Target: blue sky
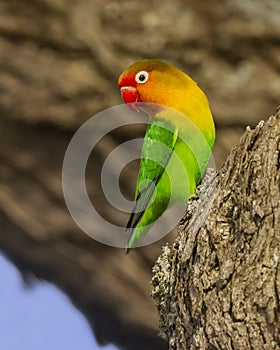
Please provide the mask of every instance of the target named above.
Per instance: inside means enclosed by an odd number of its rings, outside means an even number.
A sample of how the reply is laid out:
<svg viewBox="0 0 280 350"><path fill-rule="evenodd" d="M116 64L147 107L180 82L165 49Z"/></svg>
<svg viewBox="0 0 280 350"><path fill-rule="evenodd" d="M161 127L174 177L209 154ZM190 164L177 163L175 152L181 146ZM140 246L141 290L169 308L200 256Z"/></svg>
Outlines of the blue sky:
<svg viewBox="0 0 280 350"><path fill-rule="evenodd" d="M89 326L84 316L73 306L69 300L60 290L50 283L44 282L35 283L33 288L26 288L17 269L0 254L0 349L7 350L58 350L62 349L73 350L95 350L99 349L108 350L117 350L117 348L111 345L103 347L98 346L96 342Z"/></svg>

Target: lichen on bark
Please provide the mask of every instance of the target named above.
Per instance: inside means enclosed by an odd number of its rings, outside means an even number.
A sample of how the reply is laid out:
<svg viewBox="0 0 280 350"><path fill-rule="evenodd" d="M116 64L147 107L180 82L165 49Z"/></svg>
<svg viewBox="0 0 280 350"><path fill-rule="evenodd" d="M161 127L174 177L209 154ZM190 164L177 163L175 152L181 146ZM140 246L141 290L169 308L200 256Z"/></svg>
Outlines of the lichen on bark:
<svg viewBox="0 0 280 350"><path fill-rule="evenodd" d="M173 246L165 246L153 269L153 295L159 312L161 336L168 340L170 349L279 349L280 345L279 301L280 289L280 270L279 265L280 247L280 116L279 112L265 123L261 121L254 130L247 128L240 141L233 149L222 169L199 189L199 193L191 198L180 226L177 238Z"/></svg>

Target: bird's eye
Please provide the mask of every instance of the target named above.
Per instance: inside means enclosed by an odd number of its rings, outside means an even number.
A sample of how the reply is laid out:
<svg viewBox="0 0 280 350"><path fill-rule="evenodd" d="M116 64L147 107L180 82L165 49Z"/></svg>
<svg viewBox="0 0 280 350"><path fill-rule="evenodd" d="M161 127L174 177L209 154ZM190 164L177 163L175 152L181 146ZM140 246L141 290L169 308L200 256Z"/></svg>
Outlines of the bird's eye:
<svg viewBox="0 0 280 350"><path fill-rule="evenodd" d="M149 73L145 71L141 71L137 73L135 77L136 82L142 84L147 82L149 75Z"/></svg>

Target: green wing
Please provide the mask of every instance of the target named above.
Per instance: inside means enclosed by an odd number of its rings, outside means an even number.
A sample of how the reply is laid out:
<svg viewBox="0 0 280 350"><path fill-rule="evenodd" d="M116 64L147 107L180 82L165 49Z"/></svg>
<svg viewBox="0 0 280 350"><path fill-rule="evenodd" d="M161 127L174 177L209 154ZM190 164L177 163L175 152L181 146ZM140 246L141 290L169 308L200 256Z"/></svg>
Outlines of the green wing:
<svg viewBox="0 0 280 350"><path fill-rule="evenodd" d="M135 228L141 219L146 209L149 205L154 194L156 186L162 175L172 154L177 138L178 131L175 125L165 120L157 119L152 122L148 127L145 136L142 150L139 173L136 188L135 199L136 203L127 225L127 231L132 235Z"/></svg>

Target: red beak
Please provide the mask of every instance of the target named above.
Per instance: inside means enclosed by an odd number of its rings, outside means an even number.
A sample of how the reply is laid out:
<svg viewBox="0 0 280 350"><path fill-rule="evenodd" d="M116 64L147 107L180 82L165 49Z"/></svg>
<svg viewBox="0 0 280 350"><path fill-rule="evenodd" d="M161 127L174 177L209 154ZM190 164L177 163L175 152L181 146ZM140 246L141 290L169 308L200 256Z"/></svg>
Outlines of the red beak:
<svg viewBox="0 0 280 350"><path fill-rule="evenodd" d="M121 95L124 102L133 110L137 112L139 111L136 105L137 102L141 102L136 88L135 87L127 86L123 86L125 87L121 87Z"/></svg>

